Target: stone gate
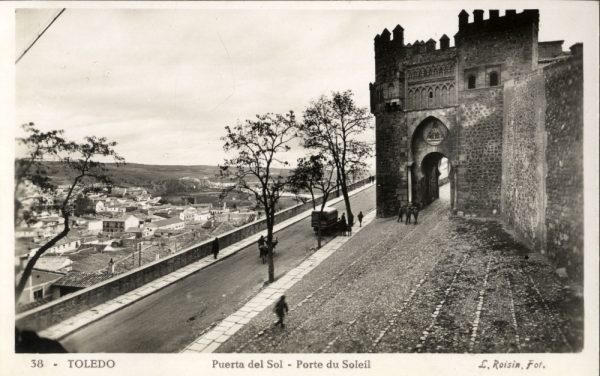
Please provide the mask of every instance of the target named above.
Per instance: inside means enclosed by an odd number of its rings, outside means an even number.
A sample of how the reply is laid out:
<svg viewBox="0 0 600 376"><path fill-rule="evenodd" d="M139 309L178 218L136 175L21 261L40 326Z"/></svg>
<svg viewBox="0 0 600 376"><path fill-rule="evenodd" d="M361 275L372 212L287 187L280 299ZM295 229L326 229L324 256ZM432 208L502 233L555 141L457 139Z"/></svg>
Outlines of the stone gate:
<svg viewBox="0 0 600 376"><path fill-rule="evenodd" d="M451 48L449 36L441 36L439 45L432 39L404 44L404 29L398 24L391 33L386 29L375 37L375 82L370 84L370 106L376 120L377 215L383 217L395 215L400 206L410 202L427 205L438 197L438 166L442 158L448 158L452 208L455 213L468 216L500 217L510 223L526 243L543 252L560 255L561 263L581 265L583 230L581 221L583 192L582 139L577 136L582 133L582 43L572 46L570 52L562 51L562 41L538 42L539 10L506 10L503 16L496 10L490 10L486 20L483 10L473 10L474 21L469 22L469 14L463 10L458 16L459 29ZM561 130L557 130L558 112L572 114ZM568 175L570 191L555 178ZM557 224L566 217L578 225ZM548 105L557 102L566 107L559 110ZM558 145L548 143L549 139L558 140ZM557 86L565 91L561 94L556 91ZM569 165L556 164L556 159ZM563 257L565 253L578 257Z"/></svg>

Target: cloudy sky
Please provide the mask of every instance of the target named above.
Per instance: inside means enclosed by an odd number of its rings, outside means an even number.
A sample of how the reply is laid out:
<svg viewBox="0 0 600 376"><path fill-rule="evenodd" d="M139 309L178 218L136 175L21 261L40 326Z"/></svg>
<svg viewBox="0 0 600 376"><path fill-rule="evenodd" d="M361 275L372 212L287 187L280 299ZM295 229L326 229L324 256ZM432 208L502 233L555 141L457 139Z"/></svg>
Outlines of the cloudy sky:
<svg viewBox="0 0 600 376"><path fill-rule="evenodd" d="M16 124L33 121L42 129L65 129L67 136L76 140L88 135L105 136L118 142L118 151L130 162L157 164L216 164L222 162L224 156L220 139L224 134L224 127L260 113L294 111L299 115L309 101L334 90L352 90L359 105L367 107L369 103L368 83L374 80L373 37L385 28L392 29L399 23L405 28L405 41L438 39L445 33L452 38L457 31L457 16L461 9L453 3L436 3L416 6L408 3L376 5L336 3L327 4L328 9L320 9L306 3L296 3L293 10L276 3L254 3L243 7L217 4L228 9L181 9L118 9L68 9L16 66ZM559 9L556 5L540 7L540 40L565 39L564 49L581 40L586 31L585 13L564 2ZM16 12L15 54L19 54L56 13L57 9L21 9ZM302 151L297 148L287 159L294 160ZM373 140L374 131L364 137Z"/></svg>

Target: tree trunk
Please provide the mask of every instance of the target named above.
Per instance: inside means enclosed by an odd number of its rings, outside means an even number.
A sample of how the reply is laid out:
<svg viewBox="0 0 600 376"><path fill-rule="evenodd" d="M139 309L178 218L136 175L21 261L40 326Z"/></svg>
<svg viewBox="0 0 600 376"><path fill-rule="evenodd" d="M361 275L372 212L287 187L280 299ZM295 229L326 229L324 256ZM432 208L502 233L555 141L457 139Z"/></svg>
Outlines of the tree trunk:
<svg viewBox="0 0 600 376"><path fill-rule="evenodd" d="M319 219L318 226L318 249L320 249L322 245L321 241L322 237L321 226L321 222ZM322 214L322 211L321 212Z"/></svg>
<svg viewBox="0 0 600 376"><path fill-rule="evenodd" d="M268 251L267 255L268 263L268 282L271 283L275 281L274 274L273 246L272 248L273 238L274 217L274 213L268 215L267 222L267 231L268 229L267 238L267 243Z"/></svg>
<svg viewBox="0 0 600 376"><path fill-rule="evenodd" d="M346 208L348 224L350 226L352 226L354 222L353 221L354 216L353 215L351 209L350 198L349 198L347 186L346 181L345 174L342 173L342 179L340 179L342 194L343 195Z"/></svg>
<svg viewBox="0 0 600 376"><path fill-rule="evenodd" d="M324 193L322 197L322 203L320 209L319 219L318 224L318 249L320 249L322 245L322 236L321 225L321 221L323 210L326 205L328 197L328 193Z"/></svg>
<svg viewBox="0 0 600 376"><path fill-rule="evenodd" d="M25 288L27 281L31 275L33 269L35 265L38 260L46 251L52 247L59 241L65 237L70 231L69 220L69 215L67 214L63 216L64 220L64 229L47 243L38 249L34 255L27 263L22 275L21 276L18 283L15 288L15 305L19 300L19 299Z"/></svg>

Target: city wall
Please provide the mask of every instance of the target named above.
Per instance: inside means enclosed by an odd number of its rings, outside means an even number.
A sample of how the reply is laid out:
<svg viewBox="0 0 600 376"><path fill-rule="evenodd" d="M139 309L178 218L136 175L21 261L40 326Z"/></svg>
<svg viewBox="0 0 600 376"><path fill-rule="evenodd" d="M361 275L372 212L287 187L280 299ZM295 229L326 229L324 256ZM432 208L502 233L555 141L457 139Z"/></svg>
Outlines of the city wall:
<svg viewBox="0 0 600 376"><path fill-rule="evenodd" d="M538 72L515 84L512 80L505 83L504 96L505 107L503 145L502 188L501 206L504 219L515 231L520 240L533 249L543 251L545 235L545 199L544 178L546 169L544 155L545 145L545 106L544 85L545 81L542 72Z"/></svg>
<svg viewBox="0 0 600 376"><path fill-rule="evenodd" d="M546 209L546 245L548 253L561 267L566 267L570 277L583 283L583 209L584 205L583 174L583 138L584 134L583 119L583 67L582 52L572 48L574 58L549 66L545 70L545 93L547 105L545 111L547 140L545 154L547 173L545 182L547 198ZM591 152L597 153L597 149Z"/></svg>
<svg viewBox="0 0 600 376"><path fill-rule="evenodd" d="M583 278L583 88L582 58L580 54L535 71L530 76L505 84L504 95L505 110L504 114L502 186L502 197L501 202L503 219L513 228L519 239L533 249L549 255L559 268L565 268L570 279L582 284Z"/></svg>
<svg viewBox="0 0 600 376"><path fill-rule="evenodd" d="M100 283L68 295L24 313L17 315L16 323L19 328L39 331L96 306L142 286L154 280L207 256L212 253L212 239L186 249L168 257L146 265L139 268L116 276ZM266 229L266 221L264 218L218 236L220 247L224 248ZM307 202L276 213L276 222L284 221L312 208L312 202ZM368 183L368 179L364 179L348 186L349 191L360 187ZM321 198L316 198L317 203L321 204Z"/></svg>

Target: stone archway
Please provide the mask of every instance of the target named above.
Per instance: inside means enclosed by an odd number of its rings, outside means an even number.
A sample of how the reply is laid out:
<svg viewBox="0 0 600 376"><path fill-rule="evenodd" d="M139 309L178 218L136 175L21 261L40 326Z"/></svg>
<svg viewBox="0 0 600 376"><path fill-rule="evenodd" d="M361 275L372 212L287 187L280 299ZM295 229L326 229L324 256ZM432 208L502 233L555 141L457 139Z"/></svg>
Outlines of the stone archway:
<svg viewBox="0 0 600 376"><path fill-rule="evenodd" d="M439 165L440 161L446 158L450 165L453 159L452 135L444 123L439 119L433 116L427 116L414 130L411 140L411 155L413 163L410 170L412 185L411 190L412 202L424 205L428 205L439 197ZM451 176L448 177L451 185L451 196L454 197L454 182Z"/></svg>
<svg viewBox="0 0 600 376"><path fill-rule="evenodd" d="M420 185L421 192L420 197L422 204L426 205L439 198L440 175L443 173L440 170L440 164L443 160L447 160L447 158L444 154L437 152L433 152L426 155L421 162L421 167L423 175L422 182Z"/></svg>

